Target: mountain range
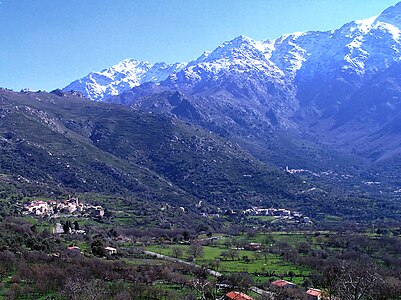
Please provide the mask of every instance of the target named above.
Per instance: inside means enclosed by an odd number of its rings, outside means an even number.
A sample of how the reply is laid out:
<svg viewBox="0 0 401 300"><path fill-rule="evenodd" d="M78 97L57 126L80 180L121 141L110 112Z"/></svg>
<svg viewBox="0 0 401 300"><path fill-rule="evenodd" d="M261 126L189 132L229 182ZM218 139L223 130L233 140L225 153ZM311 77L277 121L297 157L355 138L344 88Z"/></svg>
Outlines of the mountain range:
<svg viewBox="0 0 401 300"><path fill-rule="evenodd" d="M387 9L378 16L348 23L336 30L324 32L314 31L286 34L274 40L256 41L244 36L238 37L188 63L169 65L163 63L153 64L131 60L126 60L101 72L95 72L68 85L63 89L79 91L92 100L127 104L139 110L168 113L201 125L215 132L238 139L245 143L257 144L255 148L263 148L272 142L272 135L279 139L282 131L291 132L308 140L334 147L372 162L381 161L399 154L401 150L400 136L396 130L400 107L398 71L401 47L401 3ZM287 160L281 164L293 164L302 167L297 161ZM272 150L281 145L269 145Z"/></svg>
<svg viewBox="0 0 401 300"><path fill-rule="evenodd" d="M0 89L0 142L2 150L0 158L0 190L13 184L46 191L117 193L157 202L193 208L199 203L204 203L204 209L214 211L218 208L244 208L253 205L292 208L322 219L330 215L361 220L398 216L401 209L401 121L401 2L376 17L348 23L335 31L292 33L273 40L256 41L244 36L238 37L188 63L151 63L128 59L100 72L93 72L62 89L51 92L16 92Z"/></svg>

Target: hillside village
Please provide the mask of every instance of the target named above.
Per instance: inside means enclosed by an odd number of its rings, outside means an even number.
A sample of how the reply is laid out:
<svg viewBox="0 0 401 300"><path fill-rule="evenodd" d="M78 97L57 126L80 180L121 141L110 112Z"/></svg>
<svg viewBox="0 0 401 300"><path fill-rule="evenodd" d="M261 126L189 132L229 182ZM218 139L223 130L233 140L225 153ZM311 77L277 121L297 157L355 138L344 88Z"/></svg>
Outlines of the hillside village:
<svg viewBox="0 0 401 300"><path fill-rule="evenodd" d="M220 218L222 214L227 215L238 215L259 217L268 216L272 217L276 220L290 221L301 224L311 224L313 223L310 217L305 216L301 213L297 211L292 211L288 209L282 208L268 208L252 207L247 209L238 211L230 210L226 210L223 214L221 210L215 213L201 213L201 217L211 217Z"/></svg>
<svg viewBox="0 0 401 300"><path fill-rule="evenodd" d="M54 200L46 201L40 200L36 200L28 202L23 205L23 214L28 215L32 215L44 217L55 218L62 216L70 215L75 216L85 216L99 219L103 218L105 214L105 210L102 206L89 204L85 204L79 201L78 197L76 197L69 195L68 199L62 201Z"/></svg>
<svg viewBox="0 0 401 300"><path fill-rule="evenodd" d="M246 215L257 216L272 216L283 219L286 219L298 221L301 223L307 223L305 224L312 223L312 222L310 218L297 211L293 211L283 208L278 209L274 208L266 208L252 207L252 208L244 210L242 213Z"/></svg>

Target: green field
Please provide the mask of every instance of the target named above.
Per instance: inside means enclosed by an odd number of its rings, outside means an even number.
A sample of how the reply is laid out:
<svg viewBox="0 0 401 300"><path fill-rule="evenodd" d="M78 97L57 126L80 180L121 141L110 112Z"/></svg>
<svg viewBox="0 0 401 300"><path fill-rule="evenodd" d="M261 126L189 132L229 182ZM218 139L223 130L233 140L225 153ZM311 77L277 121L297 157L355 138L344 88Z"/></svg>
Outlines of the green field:
<svg viewBox="0 0 401 300"><path fill-rule="evenodd" d="M247 217L250 219L254 219L265 222L271 222L277 219L277 217L273 216L251 216Z"/></svg>
<svg viewBox="0 0 401 300"><path fill-rule="evenodd" d="M293 282L299 284L304 280L304 276L310 275L312 270L308 268L300 266L297 266L289 262L284 261L280 256L271 253L263 254L254 251L240 250L236 250L237 256L235 259L222 257L221 252L229 250L221 246L203 246L203 255L195 260L195 263L199 265L205 265L214 270L224 273L229 273L246 272L252 274L258 282L268 281L268 278L273 279L280 277L288 280L292 278L286 275L290 272L296 275L292 279ZM181 259L186 260L191 256L188 253L189 245L182 245L166 246L153 245L146 247L146 250L169 256L173 256L173 248L181 248L183 253ZM268 277L266 273L273 273L280 276L277 276ZM250 258L246 261L244 257Z"/></svg>

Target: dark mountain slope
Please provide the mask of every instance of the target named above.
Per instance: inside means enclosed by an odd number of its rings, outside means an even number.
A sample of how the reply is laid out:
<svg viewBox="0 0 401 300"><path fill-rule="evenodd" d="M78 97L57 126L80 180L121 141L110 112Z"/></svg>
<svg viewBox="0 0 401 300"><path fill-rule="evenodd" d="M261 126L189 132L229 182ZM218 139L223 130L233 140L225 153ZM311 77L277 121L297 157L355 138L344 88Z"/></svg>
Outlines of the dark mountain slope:
<svg viewBox="0 0 401 300"><path fill-rule="evenodd" d="M144 201L160 201L192 208L201 200L205 206L214 205L224 208L240 208L252 205L286 207L303 211L314 217L332 214L359 220L383 215L390 217L394 214L394 210L377 210L379 203L368 196L356 197L328 188L319 189L295 176L268 166L256 159L237 144L194 125L188 124L170 116L136 112L129 107L88 101L70 93L18 93L0 90L0 134L1 138L0 171L7 180L13 180L32 189L32 186L57 192L62 189L131 195Z"/></svg>
<svg viewBox="0 0 401 300"><path fill-rule="evenodd" d="M342 104L338 111L327 118L322 118L311 124L310 129L316 133L324 141L331 144L353 152L358 155L367 158L373 162L389 158L401 151L400 145L401 141L401 129L400 125L401 115L401 64L395 64L384 71L379 73L366 82L360 89L349 96L349 100Z"/></svg>
<svg viewBox="0 0 401 300"><path fill-rule="evenodd" d="M78 114L84 111L91 111L95 114L105 112L110 108L101 108L90 104L85 100L74 97L60 97L45 93L20 94L2 91L0 96L1 106L1 146L0 169L2 173L19 177L29 182L35 182L52 187L61 185L79 191L96 191L112 193L127 192L136 194L141 197L163 189L167 195L176 194L178 202L189 202L192 198L183 191L175 187L152 171L138 165L134 162L128 163L126 161L96 147L90 139L93 123ZM69 129L74 122L82 124L77 131ZM164 193L158 193L156 198L163 201Z"/></svg>
<svg viewBox="0 0 401 300"><path fill-rule="evenodd" d="M295 129L281 129L277 127L278 121L274 111L248 107L242 101L233 99L229 100L222 98L192 96L176 91L161 91L162 87L152 86L150 84L134 88L130 91L109 99L113 102L129 105L136 110L141 111L167 115L198 125L239 144L259 159L273 165L283 168L287 166L298 168L304 168L323 171L335 167L339 170L348 170L350 165L364 165L359 158L339 152L332 148L324 145L319 138L308 133L303 133ZM160 91L152 94L150 91ZM235 101L239 102L233 105Z"/></svg>
<svg viewBox="0 0 401 300"><path fill-rule="evenodd" d="M0 95L1 107L1 173L18 177L49 186L62 186L81 191L96 191L112 193L121 192L187 206L200 200L227 207L246 206L255 203L271 204L273 200L284 201L296 207L303 201L294 201L305 184L293 177L272 168L268 168L241 149L238 145L218 137L212 133L172 118L158 115L138 113L127 107L100 103L94 103L69 94L27 93L18 93L1 90Z"/></svg>

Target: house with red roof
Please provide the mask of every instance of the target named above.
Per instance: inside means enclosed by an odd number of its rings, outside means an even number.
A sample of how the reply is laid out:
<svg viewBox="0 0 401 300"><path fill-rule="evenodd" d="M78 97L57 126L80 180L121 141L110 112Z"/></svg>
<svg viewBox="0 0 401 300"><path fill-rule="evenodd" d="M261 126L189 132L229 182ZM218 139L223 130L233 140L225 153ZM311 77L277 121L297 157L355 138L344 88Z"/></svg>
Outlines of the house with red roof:
<svg viewBox="0 0 401 300"><path fill-rule="evenodd" d="M225 300L254 300L253 298L241 292L237 292L233 291L228 293L225 295Z"/></svg>
<svg viewBox="0 0 401 300"><path fill-rule="evenodd" d="M261 249L262 247L263 246L259 243L250 243L244 246L245 251L246 250L253 251L257 251Z"/></svg>
<svg viewBox="0 0 401 300"><path fill-rule="evenodd" d="M285 280L277 280L270 283L274 286L284 288L292 288L296 286L295 284Z"/></svg>
<svg viewBox="0 0 401 300"><path fill-rule="evenodd" d="M310 288L306 293L308 298L306 299L311 300L320 300L321 298L321 294L322 294L321 290L317 289Z"/></svg>
<svg viewBox="0 0 401 300"><path fill-rule="evenodd" d="M75 255L80 254L81 251L79 247L74 245L67 247L68 254L69 253Z"/></svg>

